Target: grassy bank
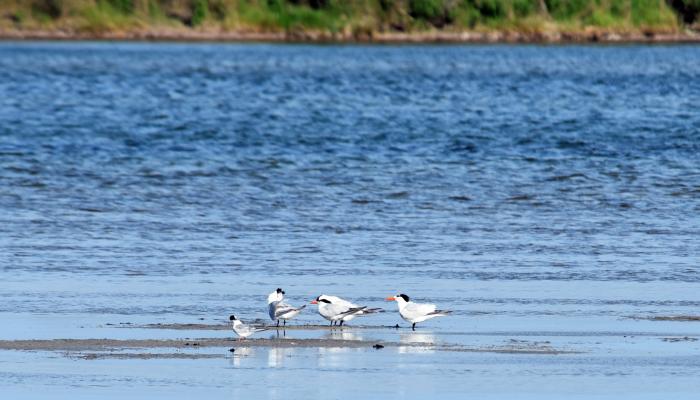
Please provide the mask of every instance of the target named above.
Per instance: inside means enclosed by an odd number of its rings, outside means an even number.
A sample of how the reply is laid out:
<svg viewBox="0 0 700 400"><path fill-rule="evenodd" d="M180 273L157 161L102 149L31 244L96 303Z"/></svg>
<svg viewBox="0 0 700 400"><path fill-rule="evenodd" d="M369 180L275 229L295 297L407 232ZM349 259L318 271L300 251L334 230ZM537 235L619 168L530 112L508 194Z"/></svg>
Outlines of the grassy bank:
<svg viewBox="0 0 700 400"><path fill-rule="evenodd" d="M67 37L114 36L144 33L180 36L207 34L234 38L238 35L257 34L264 38L287 37L333 39L341 40L386 37L440 37L452 37L467 32L483 35L495 33L543 37L550 35L587 35L600 33L628 35L677 34L700 28L700 0L379 0L0 0L0 32L7 36L9 31L15 34L42 32L49 36L56 31Z"/></svg>

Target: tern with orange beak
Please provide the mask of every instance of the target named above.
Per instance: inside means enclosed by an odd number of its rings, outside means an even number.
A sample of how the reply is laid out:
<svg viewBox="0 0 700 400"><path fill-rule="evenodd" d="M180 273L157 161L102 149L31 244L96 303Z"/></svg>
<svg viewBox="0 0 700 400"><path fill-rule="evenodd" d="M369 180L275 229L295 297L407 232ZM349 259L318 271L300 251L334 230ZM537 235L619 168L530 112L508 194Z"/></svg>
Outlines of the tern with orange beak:
<svg viewBox="0 0 700 400"><path fill-rule="evenodd" d="M336 296L325 295L321 295L311 302L311 304L317 304L318 308L319 314L329 321L331 326L335 323L339 323L340 327L345 322L352 320L357 316L361 316L375 313L383 311L381 308L369 308L366 306L360 306L343 299Z"/></svg>
<svg viewBox="0 0 700 400"><path fill-rule="evenodd" d="M422 322L435 317L446 316L451 313L451 311L445 310L437 310L437 307L433 304L424 304L411 302L408 296L404 294L398 294L398 295L386 298L387 301L396 301L398 305L400 316L408 322L412 323L412 330L415 330L416 323Z"/></svg>

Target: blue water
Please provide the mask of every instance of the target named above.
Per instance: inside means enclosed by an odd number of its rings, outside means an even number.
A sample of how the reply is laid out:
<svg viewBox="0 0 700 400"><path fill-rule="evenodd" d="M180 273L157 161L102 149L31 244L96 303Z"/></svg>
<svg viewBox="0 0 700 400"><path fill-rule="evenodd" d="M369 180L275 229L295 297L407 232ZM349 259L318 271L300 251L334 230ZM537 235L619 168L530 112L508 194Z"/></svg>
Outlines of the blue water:
<svg viewBox="0 0 700 400"><path fill-rule="evenodd" d="M5 42L0 45L0 279L0 316L12 323L0 329L0 339L91 336L106 323L222 321L232 312L249 320L266 317L265 295L281 285L293 304L305 303L321 294L335 294L391 311L356 323L403 324L384 297L401 292L455 311L454 316L426 323L433 332L624 332L635 331L699 333L697 324L631 321L628 317L698 315L700 271L700 47L692 46L347 46ZM690 373L700 373L698 346L683 354L692 357ZM323 322L310 306L299 322ZM677 376L677 365L657 376Z"/></svg>

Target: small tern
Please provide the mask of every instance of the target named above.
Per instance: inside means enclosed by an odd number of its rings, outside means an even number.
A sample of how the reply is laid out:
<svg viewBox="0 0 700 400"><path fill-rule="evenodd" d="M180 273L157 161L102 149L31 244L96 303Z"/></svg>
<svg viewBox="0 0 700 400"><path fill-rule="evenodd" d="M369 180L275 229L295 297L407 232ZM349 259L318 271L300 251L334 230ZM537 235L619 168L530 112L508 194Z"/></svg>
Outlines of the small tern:
<svg viewBox="0 0 700 400"><path fill-rule="evenodd" d="M424 304L411 302L408 296L404 294L398 294L398 295L386 298L387 301L396 301L398 305L400 316L408 322L412 323L412 330L415 330L416 323L425 321L435 317L446 316L451 313L451 311L445 310L437 310L435 304Z"/></svg>
<svg viewBox="0 0 700 400"><path fill-rule="evenodd" d="M360 306L338 297L327 295L321 295L311 302L311 304L318 304L318 308L319 314L329 321L331 326L335 323L339 323L340 326L358 316L371 314L383 311L381 308L369 308L366 306Z"/></svg>
<svg viewBox="0 0 700 400"><path fill-rule="evenodd" d="M296 308L284 302L284 296L285 292L280 288L275 289L277 290L268 295L268 309L271 320L277 321L277 327L282 319L284 324L286 327L286 321L297 316L306 305Z"/></svg>
<svg viewBox="0 0 700 400"><path fill-rule="evenodd" d="M234 332L239 336L239 340L242 340L252 335L252 334L266 330L266 328L256 328L245 324L240 320L235 317L235 315L230 315L229 319L232 323L232 327Z"/></svg>

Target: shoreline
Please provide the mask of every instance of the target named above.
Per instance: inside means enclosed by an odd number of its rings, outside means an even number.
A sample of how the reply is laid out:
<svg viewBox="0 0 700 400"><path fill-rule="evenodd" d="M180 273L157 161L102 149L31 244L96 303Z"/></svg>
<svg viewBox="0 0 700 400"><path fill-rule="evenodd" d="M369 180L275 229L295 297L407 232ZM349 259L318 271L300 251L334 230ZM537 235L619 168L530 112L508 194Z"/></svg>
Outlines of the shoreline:
<svg viewBox="0 0 700 400"><path fill-rule="evenodd" d="M151 29L130 31L94 32L82 32L67 30L0 30L0 41L103 41L162 42L279 43L338 44L520 44L700 44L700 32L687 31L682 33L630 32L624 33L594 29L575 32L534 32L530 33L502 31L484 32L469 31L459 32L447 32L435 31L407 33L403 32L378 32L362 34L332 34L325 32L304 31L300 32L266 32L166 29Z"/></svg>

